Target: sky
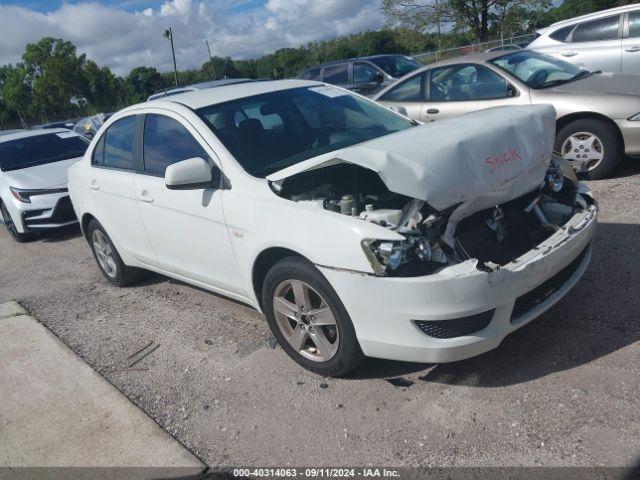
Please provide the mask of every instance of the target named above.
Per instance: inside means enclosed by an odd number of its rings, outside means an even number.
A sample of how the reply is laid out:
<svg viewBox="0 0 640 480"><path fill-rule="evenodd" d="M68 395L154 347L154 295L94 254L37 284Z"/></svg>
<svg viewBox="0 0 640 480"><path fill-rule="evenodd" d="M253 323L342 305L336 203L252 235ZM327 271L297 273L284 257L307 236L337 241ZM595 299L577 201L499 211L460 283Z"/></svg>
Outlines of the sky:
<svg viewBox="0 0 640 480"><path fill-rule="evenodd" d="M235 59L255 58L283 47L295 47L309 42L381 27L385 22L380 6L381 0L103 0L40 0L0 1L0 65L19 61L27 43L34 42L45 36L62 38L76 44L79 53L84 53L100 65L108 65L116 74L125 75L135 66L143 65L155 67L160 71L172 71L172 61L169 41L161 36L166 28L172 26L178 69L198 68L209 59L204 39L209 39L212 55L229 56Z"/></svg>

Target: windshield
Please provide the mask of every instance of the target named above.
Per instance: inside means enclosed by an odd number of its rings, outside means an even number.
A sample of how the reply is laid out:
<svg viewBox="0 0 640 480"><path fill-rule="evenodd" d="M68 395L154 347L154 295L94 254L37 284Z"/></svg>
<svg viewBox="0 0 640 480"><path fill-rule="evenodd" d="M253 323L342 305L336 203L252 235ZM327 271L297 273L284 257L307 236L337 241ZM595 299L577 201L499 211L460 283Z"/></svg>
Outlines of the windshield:
<svg viewBox="0 0 640 480"><path fill-rule="evenodd" d="M393 56L379 57L369 58L370 61L385 71L385 72L393 77L399 78L412 71L422 66L420 63L411 58L399 55L395 55Z"/></svg>
<svg viewBox="0 0 640 480"><path fill-rule="evenodd" d="M0 170L5 171L17 170L83 156L89 144L85 139L71 132L60 132L27 137L8 141L0 143Z"/></svg>
<svg viewBox="0 0 640 480"><path fill-rule="evenodd" d="M530 51L523 51L509 54L493 59L490 62L502 69L513 75L531 88L538 89L550 87L580 79L590 75L590 72L570 63L542 54Z"/></svg>
<svg viewBox="0 0 640 480"><path fill-rule="evenodd" d="M386 108L337 88L329 86L318 86L292 89L267 93L201 108L197 112L247 172L262 179L269 174L318 155L412 127L411 121L392 112Z"/></svg>

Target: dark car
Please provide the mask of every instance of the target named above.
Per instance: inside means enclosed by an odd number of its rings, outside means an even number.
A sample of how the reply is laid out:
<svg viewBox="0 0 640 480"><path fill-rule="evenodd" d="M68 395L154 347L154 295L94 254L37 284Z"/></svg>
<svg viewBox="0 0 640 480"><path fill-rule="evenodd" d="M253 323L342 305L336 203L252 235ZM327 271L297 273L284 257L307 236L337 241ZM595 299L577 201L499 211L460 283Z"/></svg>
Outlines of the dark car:
<svg viewBox="0 0 640 480"><path fill-rule="evenodd" d="M298 78L310 80L316 80L340 86L364 95L372 95L397 79L422 66L412 57L401 55L373 55L375 56L362 57L331 62L306 69L299 74Z"/></svg>

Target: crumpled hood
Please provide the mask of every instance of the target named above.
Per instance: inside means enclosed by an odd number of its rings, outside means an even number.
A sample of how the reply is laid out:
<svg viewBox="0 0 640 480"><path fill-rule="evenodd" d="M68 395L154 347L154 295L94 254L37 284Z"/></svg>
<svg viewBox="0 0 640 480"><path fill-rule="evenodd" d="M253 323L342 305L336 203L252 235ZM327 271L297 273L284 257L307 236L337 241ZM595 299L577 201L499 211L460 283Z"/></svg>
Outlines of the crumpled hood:
<svg viewBox="0 0 640 480"><path fill-rule="evenodd" d="M457 204L480 200L478 208L502 203L531 191L543 181L552 153L555 131L555 109L549 105L497 107L419 126L306 160L270 175L267 179L277 183L298 173L342 162L353 163L377 172L390 191L425 201L437 210L443 210Z"/></svg>
<svg viewBox="0 0 640 480"><path fill-rule="evenodd" d="M68 181L67 176L67 172L69 167L81 159L82 157L69 159L51 163L12 171L2 172L7 184L15 188L26 189L34 189L61 188L66 186Z"/></svg>

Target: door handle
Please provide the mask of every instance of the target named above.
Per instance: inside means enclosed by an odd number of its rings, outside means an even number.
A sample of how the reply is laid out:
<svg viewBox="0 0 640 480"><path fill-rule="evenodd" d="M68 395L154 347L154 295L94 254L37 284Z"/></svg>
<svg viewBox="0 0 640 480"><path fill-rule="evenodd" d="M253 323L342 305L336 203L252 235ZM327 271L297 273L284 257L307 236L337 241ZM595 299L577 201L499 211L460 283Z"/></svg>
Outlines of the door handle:
<svg viewBox="0 0 640 480"><path fill-rule="evenodd" d="M561 52L561 55L565 57L572 57L577 55L577 52L569 51L567 52Z"/></svg>
<svg viewBox="0 0 640 480"><path fill-rule="evenodd" d="M637 45L630 47L624 50L627 52L629 52L631 53L640 51L640 46Z"/></svg>
<svg viewBox="0 0 640 480"><path fill-rule="evenodd" d="M439 109L434 108L430 108L425 112L428 114L437 114L439 113Z"/></svg>
<svg viewBox="0 0 640 480"><path fill-rule="evenodd" d="M153 201L153 197L152 197L145 191L144 191L139 195L138 199L143 202L148 203L152 203Z"/></svg>
<svg viewBox="0 0 640 480"><path fill-rule="evenodd" d="M99 186L96 181L97 180L92 180L89 185L89 188L93 190L99 190Z"/></svg>

